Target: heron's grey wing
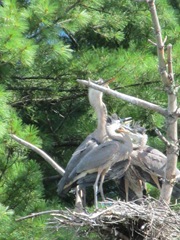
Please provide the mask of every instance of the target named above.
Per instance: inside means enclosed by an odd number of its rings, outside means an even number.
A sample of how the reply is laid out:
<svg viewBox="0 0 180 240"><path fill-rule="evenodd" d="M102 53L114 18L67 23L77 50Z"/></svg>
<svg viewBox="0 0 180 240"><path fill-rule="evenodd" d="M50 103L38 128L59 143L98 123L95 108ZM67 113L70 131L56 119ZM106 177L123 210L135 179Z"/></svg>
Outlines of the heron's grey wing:
<svg viewBox="0 0 180 240"><path fill-rule="evenodd" d="M172 195L175 199L180 199L180 182L178 182L176 183L175 184L173 188Z"/></svg>
<svg viewBox="0 0 180 240"><path fill-rule="evenodd" d="M140 165L139 166L144 170L146 169L148 172L156 174L158 176L163 177L164 175L166 165L167 161L167 157L161 152L158 150L148 146L145 146L141 151L135 150L137 151L133 151L132 155L132 159L133 163L139 161L140 161ZM136 157L137 159L134 158Z"/></svg>
<svg viewBox="0 0 180 240"><path fill-rule="evenodd" d="M114 160L116 159L114 158L118 159L119 151L120 147L119 149L120 144L116 141L108 141L104 143L93 149L86 155L85 155L77 166L76 169L76 173L80 173L84 171L87 171L91 169L96 169L109 163L110 167Z"/></svg>
<svg viewBox="0 0 180 240"><path fill-rule="evenodd" d="M87 174L90 173L96 172L98 167L106 165L108 162L111 166L111 162L113 162L117 156L117 153L119 153L119 143L116 141L109 141L100 145L93 149L84 156L79 163L74 169L69 176L67 185L71 184L72 183L78 179L77 175L84 173L85 173L83 177Z"/></svg>
<svg viewBox="0 0 180 240"><path fill-rule="evenodd" d="M128 159L123 159L125 160L118 161L113 165L106 175L105 181L108 180L106 181L114 179L121 178L123 177L125 172L128 168L130 164L130 160Z"/></svg>
<svg viewBox="0 0 180 240"><path fill-rule="evenodd" d="M142 168L138 166L134 166L134 167L138 173L138 176L139 174L141 180L146 182L152 185L153 186L157 187L157 185L153 178L152 178L151 174L150 174L142 169ZM159 183L160 187L162 184L162 182L159 177Z"/></svg>
<svg viewBox="0 0 180 240"><path fill-rule="evenodd" d="M124 159L126 160L122 160L114 164L107 173L105 177L105 182L112 180L123 177L125 172L127 169L130 163L129 159ZM82 178L78 180L77 184L82 186L80 187L83 187L92 186L94 183L96 179L97 173L91 173L93 174L89 174Z"/></svg>
<svg viewBox="0 0 180 240"><path fill-rule="evenodd" d="M98 145L97 141L93 138L91 133L80 145L73 154L66 167L65 172L63 176L59 182L57 191L59 195L61 195L64 187L66 185L69 174L70 174L84 156L90 151L94 148L98 146Z"/></svg>
<svg viewBox="0 0 180 240"><path fill-rule="evenodd" d="M94 137L94 132L90 134L83 140L83 141L76 149L74 153L73 152L72 157L78 154L80 153L78 152L81 152L85 150L90 144L91 146L91 141L95 141L96 143L96 139Z"/></svg>

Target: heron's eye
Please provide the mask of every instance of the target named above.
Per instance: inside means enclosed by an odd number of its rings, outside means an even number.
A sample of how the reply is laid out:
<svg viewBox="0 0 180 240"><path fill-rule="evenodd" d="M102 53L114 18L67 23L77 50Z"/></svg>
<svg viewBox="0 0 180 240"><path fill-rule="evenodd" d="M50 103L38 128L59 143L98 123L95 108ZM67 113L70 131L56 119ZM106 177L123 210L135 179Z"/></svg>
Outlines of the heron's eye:
<svg viewBox="0 0 180 240"><path fill-rule="evenodd" d="M112 118L109 116L108 115L106 122L109 124L113 123L112 122Z"/></svg>

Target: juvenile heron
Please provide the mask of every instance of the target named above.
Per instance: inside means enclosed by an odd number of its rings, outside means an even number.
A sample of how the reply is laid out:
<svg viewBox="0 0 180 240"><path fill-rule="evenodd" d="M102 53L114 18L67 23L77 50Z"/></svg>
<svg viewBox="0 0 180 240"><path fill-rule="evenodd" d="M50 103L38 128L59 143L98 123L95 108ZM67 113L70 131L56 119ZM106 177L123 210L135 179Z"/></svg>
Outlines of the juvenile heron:
<svg viewBox="0 0 180 240"><path fill-rule="evenodd" d="M133 150L130 156L132 157L130 163L127 159L123 161L117 162L112 166L110 171L106 174L105 181L108 181L114 179L118 185L119 193L120 197L127 200L126 201L138 199L144 197L146 194L146 188L145 184L147 182L156 187L161 188L162 179L164 178L166 164L167 162L167 157L163 153L156 149L146 145L148 137L145 133L145 129L139 126L131 127L124 125L125 128L131 130L129 136L133 143ZM91 186L95 181L97 173L93 173L86 176L78 180L78 184L82 186ZM172 196L177 199L180 198L180 180L177 179L178 183L176 183L173 189ZM180 172L177 168L176 172L176 176L180 176Z"/></svg>
<svg viewBox="0 0 180 240"><path fill-rule="evenodd" d="M148 136L145 133L145 129L141 127L137 126L134 129L134 134L135 132L138 139L139 137L139 146L135 144L133 146L133 150L131 154L131 168L132 166L134 172L137 177L136 181L132 180L132 175L129 175L128 172L125 174L125 181L130 182L131 182L131 187L135 189L137 189L137 185L139 184L139 190L140 188L140 184L142 184L141 188L145 190L145 182L149 182L151 184L155 186L160 190L161 188L161 183L164 178L165 178L167 159L166 155L165 155L160 151L147 145ZM176 186L172 194L175 197L179 198L178 193L178 187ZM180 171L176 168L176 176L180 176Z"/></svg>
<svg viewBox="0 0 180 240"><path fill-rule="evenodd" d="M166 170L167 159L166 155L165 155L160 151L147 145L140 150L134 150L131 155L132 160L132 164L137 168L141 169L145 172L149 173L159 189L160 189L159 179L157 178L161 178L164 179ZM177 168L176 170L176 175L177 177L180 173L180 172Z"/></svg>

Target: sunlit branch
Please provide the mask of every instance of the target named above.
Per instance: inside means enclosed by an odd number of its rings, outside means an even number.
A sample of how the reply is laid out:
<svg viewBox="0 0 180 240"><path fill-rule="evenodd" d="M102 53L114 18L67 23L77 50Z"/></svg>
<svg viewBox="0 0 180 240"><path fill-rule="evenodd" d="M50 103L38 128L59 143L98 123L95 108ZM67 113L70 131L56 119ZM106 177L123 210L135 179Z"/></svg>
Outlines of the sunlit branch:
<svg viewBox="0 0 180 240"><path fill-rule="evenodd" d="M101 91L108 94L113 95L113 96L121 99L130 103L138 106L141 107L157 112L164 116L168 115L167 114L167 110L157 105L146 101L132 96L121 93L105 87L97 85L97 84L90 82L92 81L82 80L78 79L77 81L82 84L93 88Z"/></svg>
<svg viewBox="0 0 180 240"><path fill-rule="evenodd" d="M59 166L53 159L42 150L30 143L20 138L13 134L10 134L11 138L18 142L19 143L23 145L32 150L38 154L48 162L61 176L63 176L65 171L64 170L64 169Z"/></svg>

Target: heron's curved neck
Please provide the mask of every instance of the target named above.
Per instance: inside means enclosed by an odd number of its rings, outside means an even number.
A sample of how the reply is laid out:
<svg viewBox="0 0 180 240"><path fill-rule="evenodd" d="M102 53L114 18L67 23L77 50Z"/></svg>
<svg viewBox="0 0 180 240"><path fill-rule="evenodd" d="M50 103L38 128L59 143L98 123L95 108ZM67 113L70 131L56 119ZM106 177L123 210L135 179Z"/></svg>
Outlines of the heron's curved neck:
<svg viewBox="0 0 180 240"><path fill-rule="evenodd" d="M106 132L106 126L107 112L106 107L102 99L103 95L103 93L99 91L95 90L91 88L89 88L89 101L91 105L94 109L97 117L98 122L97 123L97 128L94 133L95 134L95 138L101 143L104 141L107 135Z"/></svg>
<svg viewBox="0 0 180 240"><path fill-rule="evenodd" d="M110 125L106 127L108 136L112 139L114 140L121 141L119 142L124 143L132 145L132 142L130 138L127 133L117 133L116 131L117 127L116 123L115 125L113 124L111 125Z"/></svg>
<svg viewBox="0 0 180 240"><path fill-rule="evenodd" d="M106 132L106 127L107 111L106 106L102 101L101 104L100 104L98 109L95 109L95 110L97 117L98 120L97 125L97 132L98 136L97 137L100 142L103 142L105 139L107 135Z"/></svg>

